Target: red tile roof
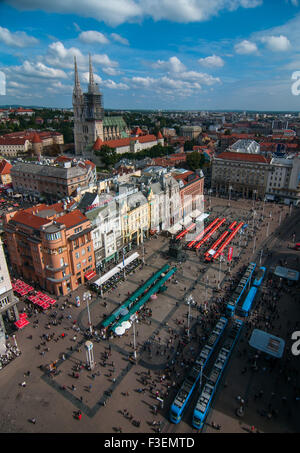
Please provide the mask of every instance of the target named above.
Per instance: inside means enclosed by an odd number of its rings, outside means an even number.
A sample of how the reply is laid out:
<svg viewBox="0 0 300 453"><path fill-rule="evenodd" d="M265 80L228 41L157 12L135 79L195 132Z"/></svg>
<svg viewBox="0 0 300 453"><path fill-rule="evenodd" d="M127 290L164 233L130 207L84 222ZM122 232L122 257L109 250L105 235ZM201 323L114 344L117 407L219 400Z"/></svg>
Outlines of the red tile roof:
<svg viewBox="0 0 300 453"><path fill-rule="evenodd" d="M140 136L136 138L130 137L119 139L114 140L110 140L103 142L103 145L107 145L111 148L118 148L122 147L129 146L132 141L137 141L141 143L144 143L157 141L157 139L155 135L147 134L149 135Z"/></svg>
<svg viewBox="0 0 300 453"><path fill-rule="evenodd" d="M42 141L40 137L37 133L34 133L32 140L32 143L42 143Z"/></svg>
<svg viewBox="0 0 300 453"><path fill-rule="evenodd" d="M43 218L33 214L24 210L20 211L17 211L12 220L18 223L34 228L38 229L39 228L43 225L49 223L49 219Z"/></svg>
<svg viewBox="0 0 300 453"><path fill-rule="evenodd" d="M12 165L4 159L0 162L0 173L1 175L10 174L10 170L12 167Z"/></svg>
<svg viewBox="0 0 300 453"><path fill-rule="evenodd" d="M259 154L240 153L238 152L222 152L221 154L216 157L219 159L229 160L238 161L244 161L262 163L269 163L269 160L265 157Z"/></svg>
<svg viewBox="0 0 300 453"><path fill-rule="evenodd" d="M93 150L100 150L101 146L102 148L103 142L100 137L97 137L97 138L93 146Z"/></svg>
<svg viewBox="0 0 300 453"><path fill-rule="evenodd" d="M84 215L77 209L58 218L57 218L56 222L65 225L67 229L74 227L84 221L88 221L88 218Z"/></svg>

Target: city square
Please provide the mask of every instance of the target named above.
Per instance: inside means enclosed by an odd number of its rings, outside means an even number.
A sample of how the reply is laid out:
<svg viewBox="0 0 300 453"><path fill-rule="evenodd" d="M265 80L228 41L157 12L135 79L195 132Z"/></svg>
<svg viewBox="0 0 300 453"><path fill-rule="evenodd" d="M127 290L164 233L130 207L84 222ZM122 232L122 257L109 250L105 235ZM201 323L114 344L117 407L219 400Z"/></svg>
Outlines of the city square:
<svg viewBox="0 0 300 453"><path fill-rule="evenodd" d="M226 285L225 264L221 270L221 292L216 293L220 265L204 263L194 251L187 251L187 261L180 263L171 260L171 265L178 269L167 285L168 289L146 304L152 311L152 316L135 323L136 364L132 361L134 341L132 327L122 336L106 340L100 339L92 340L96 368L86 370L85 332L89 330L89 319L83 296L86 289L82 288L65 302L64 298L58 299L58 306L32 316L28 327L16 333L16 340L22 354L2 370L1 390L2 398L1 411L4 422L3 432L73 432L116 432L120 429L128 433L140 432L149 433L156 431L158 421L161 433L182 433L197 432L191 425L193 399L180 424L174 425L170 423L168 413L178 385L187 372L180 362L183 358L187 361L195 356L199 347L198 338L205 323L198 325L199 306L218 306L217 300ZM241 374L250 354L250 347L246 344L250 333L245 328L226 371L203 431L217 432L211 425L211 420L221 425L221 432L244 432L252 427L262 432L297 432L297 417L288 414L288 408L294 413L297 409L294 392L298 385L297 376L292 376L292 386L279 374L280 362L273 374L263 374L264 362L259 365L259 372ZM297 208L290 215L288 207L284 208L281 226L278 219L283 208L270 203L264 206L266 217L258 228L256 247L253 254L254 241L250 239L247 248L239 247L236 240L232 256L242 255L231 271L233 275L243 263L260 259L260 250L269 249L262 256L262 263L270 268L276 264L282 253L292 268L299 268L296 252L287 250L292 241L292 227L299 217ZM108 315L132 292L155 271L165 265L169 239L162 236L148 240L144 245L145 265L130 275L110 293L104 293L103 298L93 292L89 305L90 319L94 330L99 331L104 314ZM227 216L231 219L248 219L250 229L252 201L229 202L225 199L211 197L211 216ZM291 343L288 335L295 330L294 321L299 302L291 294L284 294L278 303L283 314L280 318L281 329L273 331L286 339L288 349ZM275 420L260 416L257 411L266 406L270 385L281 389L277 396L280 413ZM188 326L188 309L186 298L190 293L198 306L190 308L191 339L180 349L180 354L176 355L175 351ZM247 399L245 414L242 420L235 416L239 395ZM165 367L173 360L179 371L170 381L165 379ZM253 392L259 392L261 387L267 395L253 402ZM280 400L283 387L289 402L285 407ZM286 360L291 360L297 367L297 357L292 357L286 349ZM55 373L47 372L45 366L55 363ZM80 423L73 415L79 410L83 414ZM81 296L81 306L76 308L75 295ZM256 203L255 210L262 213L263 203ZM51 339L47 341L43 336L49 334ZM32 418L37 419L35 424L29 423ZM54 319L60 321L55 325L51 324ZM269 218L269 228L264 221ZM58 315L53 317L54 310Z"/></svg>

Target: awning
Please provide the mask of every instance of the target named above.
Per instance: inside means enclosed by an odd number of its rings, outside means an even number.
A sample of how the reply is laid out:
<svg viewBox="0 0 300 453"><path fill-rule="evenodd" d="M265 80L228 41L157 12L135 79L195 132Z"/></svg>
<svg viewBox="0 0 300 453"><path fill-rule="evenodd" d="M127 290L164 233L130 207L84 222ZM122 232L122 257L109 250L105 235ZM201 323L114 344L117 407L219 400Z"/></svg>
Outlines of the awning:
<svg viewBox="0 0 300 453"><path fill-rule="evenodd" d="M273 195L266 195L265 198L266 200L273 201L275 200L275 196Z"/></svg>
<svg viewBox="0 0 300 453"><path fill-rule="evenodd" d="M98 286L100 286L103 284L117 273L121 271L125 264L125 267L131 263L134 260L139 257L139 254L136 252L129 257L124 260L124 264L123 266L123 261L121 262L116 266L101 277L94 282L93 283Z"/></svg>
<svg viewBox="0 0 300 453"><path fill-rule="evenodd" d="M185 226L190 223L192 222L192 218L188 215L189 216L185 216L185 217L182 223L183 223L184 227Z"/></svg>
<svg viewBox="0 0 300 453"><path fill-rule="evenodd" d="M171 228L169 228L168 232L171 234L175 234L182 229L182 225L178 224L173 225Z"/></svg>
<svg viewBox="0 0 300 453"><path fill-rule="evenodd" d="M88 280L89 280L96 276L97 275L95 271L93 270L85 274L85 278Z"/></svg>
<svg viewBox="0 0 300 453"><path fill-rule="evenodd" d="M30 323L29 322L27 319L21 318L16 322L14 324L20 329L21 329Z"/></svg>

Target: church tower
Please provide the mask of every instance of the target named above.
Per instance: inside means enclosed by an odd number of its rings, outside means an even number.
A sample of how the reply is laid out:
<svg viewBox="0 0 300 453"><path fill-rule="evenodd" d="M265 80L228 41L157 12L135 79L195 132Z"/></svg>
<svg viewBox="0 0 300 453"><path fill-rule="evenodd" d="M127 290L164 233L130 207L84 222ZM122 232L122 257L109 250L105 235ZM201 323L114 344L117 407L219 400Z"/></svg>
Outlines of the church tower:
<svg viewBox="0 0 300 453"><path fill-rule="evenodd" d="M74 126L75 155L79 155L90 154L93 145L98 137L103 141L103 119L104 113L102 105L102 96L99 90L98 84L94 82L94 78L91 57L89 54L89 81L87 93L82 93L79 80L76 58L74 56L74 68L75 76L73 94Z"/></svg>

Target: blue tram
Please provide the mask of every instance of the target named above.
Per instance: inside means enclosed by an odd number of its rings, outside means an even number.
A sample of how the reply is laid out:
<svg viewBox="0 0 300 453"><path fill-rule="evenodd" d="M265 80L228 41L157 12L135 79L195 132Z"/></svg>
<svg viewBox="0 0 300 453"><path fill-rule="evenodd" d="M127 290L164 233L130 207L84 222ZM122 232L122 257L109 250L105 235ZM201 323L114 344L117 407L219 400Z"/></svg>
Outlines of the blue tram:
<svg viewBox="0 0 300 453"><path fill-rule="evenodd" d="M194 428L201 429L208 414L210 409L213 397L217 390L220 380L231 355L233 349L238 339L243 325L242 321L235 319L233 323L227 339L224 345L221 349L216 360L208 379L199 397L194 410L192 424Z"/></svg>
<svg viewBox="0 0 300 453"><path fill-rule="evenodd" d="M171 422L178 424L181 420L184 410L187 406L194 389L211 356L211 355L220 339L228 322L225 317L221 317L217 323L214 329L211 333L206 344L202 349L201 352L197 358L193 367L181 386L170 408L169 418Z"/></svg>

